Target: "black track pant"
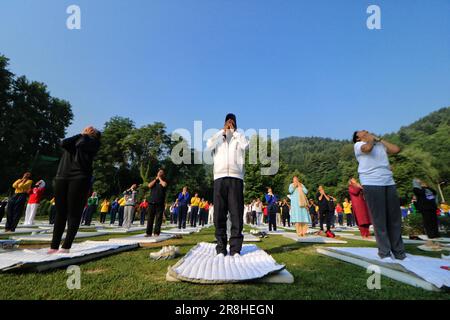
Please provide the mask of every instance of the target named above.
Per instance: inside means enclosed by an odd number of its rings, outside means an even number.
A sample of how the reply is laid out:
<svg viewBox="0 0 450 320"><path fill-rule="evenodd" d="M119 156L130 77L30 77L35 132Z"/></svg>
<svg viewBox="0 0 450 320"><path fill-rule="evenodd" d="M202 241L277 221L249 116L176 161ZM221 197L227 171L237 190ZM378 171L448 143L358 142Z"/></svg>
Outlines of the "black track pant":
<svg viewBox="0 0 450 320"><path fill-rule="evenodd" d="M162 219L164 211L165 206L163 202L158 204L150 204L149 207L149 215L147 223L147 227L146 234L150 236L153 234L153 225L155 222L154 235L159 236L161 231Z"/></svg>
<svg viewBox="0 0 450 320"><path fill-rule="evenodd" d="M15 231L16 228L19 222L23 212L25 204L26 204L28 194L26 193L17 193L12 197L11 197L8 203L7 210L7 222L6 220L5 230Z"/></svg>
<svg viewBox="0 0 450 320"><path fill-rule="evenodd" d="M214 222L216 230L215 234L217 241L216 252L226 254L227 244L227 219L229 213L230 215L231 224L230 247L230 254L240 253L242 248L243 238L242 232L243 228L244 201L243 188L243 181L240 179L226 177L228 178L221 178L214 181Z"/></svg>
<svg viewBox="0 0 450 320"><path fill-rule="evenodd" d="M125 208L124 206L120 206L119 210L118 219L120 228L121 227L123 226L124 214L124 208Z"/></svg>
<svg viewBox="0 0 450 320"><path fill-rule="evenodd" d="M55 180L55 186L54 184L55 194L56 215L51 246L52 249L58 249L67 223L67 232L66 237L62 246L63 249L70 249L78 231L81 219L82 212L87 200L90 186L90 179L62 180Z"/></svg>
<svg viewBox="0 0 450 320"><path fill-rule="evenodd" d="M438 224L438 220L436 212L432 211L424 211L420 213L422 213L423 219L424 228L429 239L438 238L440 237L439 233Z"/></svg>
<svg viewBox="0 0 450 320"><path fill-rule="evenodd" d="M191 227L196 227L199 211L199 207L197 206L192 206L191 209L190 223Z"/></svg>
<svg viewBox="0 0 450 320"><path fill-rule="evenodd" d="M284 228L286 225L286 221L287 223L290 228L291 223L290 225L290 214L283 214L282 217L282 221Z"/></svg>
<svg viewBox="0 0 450 320"><path fill-rule="evenodd" d="M187 215L188 207L187 205L181 205L180 207L179 205L178 223L178 228L181 229L181 228L186 229L186 219Z"/></svg>
<svg viewBox="0 0 450 320"><path fill-rule="evenodd" d="M269 213L268 216L269 231L277 231L277 222L276 220L277 216L276 212L274 213Z"/></svg>
<svg viewBox="0 0 450 320"><path fill-rule="evenodd" d="M324 231L323 226L324 222L326 225L327 231L330 231L331 224L333 216L332 215L329 211L321 211L319 212L320 224L320 230Z"/></svg>

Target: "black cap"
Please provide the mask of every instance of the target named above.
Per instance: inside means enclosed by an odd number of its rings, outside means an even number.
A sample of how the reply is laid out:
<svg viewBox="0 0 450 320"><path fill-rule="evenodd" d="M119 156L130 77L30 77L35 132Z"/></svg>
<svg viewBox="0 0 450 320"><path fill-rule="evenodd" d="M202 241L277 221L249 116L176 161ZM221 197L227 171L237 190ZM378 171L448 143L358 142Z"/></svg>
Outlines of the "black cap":
<svg viewBox="0 0 450 320"><path fill-rule="evenodd" d="M230 114L227 114L225 121L226 122L230 119L232 119L237 126L236 116L232 113L228 113Z"/></svg>

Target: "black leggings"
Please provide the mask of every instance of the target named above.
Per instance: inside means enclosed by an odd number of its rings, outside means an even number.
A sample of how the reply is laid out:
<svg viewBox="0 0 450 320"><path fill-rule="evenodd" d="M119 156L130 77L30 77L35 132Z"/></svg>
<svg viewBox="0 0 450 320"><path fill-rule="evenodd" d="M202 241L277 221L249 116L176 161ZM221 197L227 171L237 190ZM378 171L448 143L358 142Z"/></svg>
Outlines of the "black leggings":
<svg viewBox="0 0 450 320"><path fill-rule="evenodd" d="M62 180L55 180L55 186L54 184L55 194L56 215L51 246L52 249L58 249L67 223L67 233L62 248L65 249L70 249L78 231L81 219L82 212L87 200L90 187L90 179Z"/></svg>

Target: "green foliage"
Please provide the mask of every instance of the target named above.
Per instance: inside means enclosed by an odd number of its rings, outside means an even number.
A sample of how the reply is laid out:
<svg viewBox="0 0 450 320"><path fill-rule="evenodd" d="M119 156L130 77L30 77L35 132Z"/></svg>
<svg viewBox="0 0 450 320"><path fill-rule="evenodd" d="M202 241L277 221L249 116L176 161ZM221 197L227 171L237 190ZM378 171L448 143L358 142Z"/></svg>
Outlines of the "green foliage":
<svg viewBox="0 0 450 320"><path fill-rule="evenodd" d="M386 134L384 138L401 146L403 150L399 155L393 156L390 160L399 192L402 197L410 197L412 192L412 178L417 177L423 179L436 189L439 182L448 181L443 186L443 192L446 199L450 198L450 139L450 106L432 113L409 126L401 128L398 133ZM341 200L345 197L348 197L347 186L349 178L358 177L357 170L357 162L354 155L353 142L320 138L300 138L292 137L280 140L281 158L288 165L289 171L297 170L305 175L305 184L311 190L316 189L318 185L324 185L329 193Z"/></svg>
<svg viewBox="0 0 450 320"><path fill-rule="evenodd" d="M49 200L47 199L42 199L40 203L38 208L37 215L37 216L48 217L50 213L51 204Z"/></svg>
<svg viewBox="0 0 450 320"><path fill-rule="evenodd" d="M412 236L416 236L420 235L424 233L423 224L423 219L421 214L419 213L412 213L407 216L403 221L402 228L402 233L403 235Z"/></svg>
<svg viewBox="0 0 450 320"><path fill-rule="evenodd" d="M56 172L57 162L49 159L60 157L59 140L65 137L66 129L71 123L73 116L70 103L51 96L45 84L34 81L29 81L25 76L17 77L8 70L8 59L0 54L0 147L3 155L0 159L0 168L2 168L2 178L0 182L0 193L8 190L13 180L21 176L24 171L31 171L33 175L33 180L43 179L49 182ZM48 183L48 191L52 184Z"/></svg>

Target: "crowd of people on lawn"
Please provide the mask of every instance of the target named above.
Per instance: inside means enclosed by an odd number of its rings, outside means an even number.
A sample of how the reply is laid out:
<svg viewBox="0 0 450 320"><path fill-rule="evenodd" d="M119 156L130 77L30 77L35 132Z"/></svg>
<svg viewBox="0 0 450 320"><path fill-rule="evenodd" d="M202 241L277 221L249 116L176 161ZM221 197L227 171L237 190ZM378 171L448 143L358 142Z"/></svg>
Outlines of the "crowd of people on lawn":
<svg viewBox="0 0 450 320"><path fill-rule="evenodd" d="M237 130L235 114L227 114L223 128L208 140L207 145L214 158L214 195L212 203L196 194L192 198L186 185L172 204L167 204L166 193L168 183L163 169L159 170L155 178L147 184L150 191L148 198L138 199L138 185L134 184L114 200L104 199L100 200L96 192L92 192L93 176L92 163L100 147L101 133L93 127L86 127L82 133L65 139L61 142L63 152L54 182L54 197L51 201L49 222L53 225L53 237L49 254L69 252L81 224L89 226L99 210L99 223L115 225L117 219L119 227L130 229L135 218L139 216L140 225L144 225L147 218L146 237L160 236L162 222L167 221L180 229L214 224L217 243L216 254L240 254L243 240L243 222L256 226L267 224L269 231L277 231L277 226L290 227L294 225L298 237L303 237L312 232L332 238L336 237L333 229L340 226L358 227L362 237L369 238L371 225L374 231L380 258L406 259L406 255L401 232L402 218L413 212L419 212L423 215L424 229L429 240L428 246L438 248L440 243L431 241L439 237L438 214L450 215L450 207L444 202L438 207L436 191L418 178L412 180L413 198L409 207L401 205L387 155L399 153L399 147L364 130L355 132L353 138L355 155L358 162L359 181L353 177L348 182L348 197L340 201L325 191L325 186L319 186L316 192L310 192L298 176L293 176L287 197L279 198L270 187L264 197L255 199L244 205L244 161L249 142L245 136ZM33 225L36 214L44 193L46 184L42 179L33 185L31 173L27 172L11 186L15 189L14 195L0 202L0 223L6 213L5 232L14 232L25 210L25 225ZM227 235L227 219L231 222L230 234ZM61 247L61 240L65 230L66 236ZM319 226L318 230L307 230Z"/></svg>

